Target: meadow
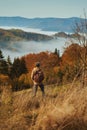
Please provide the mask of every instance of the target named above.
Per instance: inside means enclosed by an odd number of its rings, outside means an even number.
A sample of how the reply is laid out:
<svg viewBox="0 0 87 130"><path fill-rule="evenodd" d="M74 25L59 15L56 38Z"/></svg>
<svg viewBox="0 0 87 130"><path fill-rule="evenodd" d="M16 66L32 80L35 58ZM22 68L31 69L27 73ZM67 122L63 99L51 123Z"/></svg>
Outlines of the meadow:
<svg viewBox="0 0 87 130"><path fill-rule="evenodd" d="M16 92L12 92L10 86L7 87L10 89L5 88L8 86L6 86L5 86L0 95L0 130L86 130L87 128L87 87L83 87L81 83L77 82L60 86L54 85L49 85L45 86L45 96L44 98L42 97L40 89L38 89L37 96L33 98L32 95L32 88L30 89L20 91Z"/></svg>

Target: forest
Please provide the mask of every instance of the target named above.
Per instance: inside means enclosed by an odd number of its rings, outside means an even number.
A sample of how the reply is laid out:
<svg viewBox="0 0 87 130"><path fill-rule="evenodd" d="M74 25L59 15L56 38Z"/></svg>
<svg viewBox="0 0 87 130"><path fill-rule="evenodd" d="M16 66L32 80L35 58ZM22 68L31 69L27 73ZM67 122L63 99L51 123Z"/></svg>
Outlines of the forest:
<svg viewBox="0 0 87 130"><path fill-rule="evenodd" d="M79 72L79 71L82 65L83 66L83 62L85 62L84 64L87 64L86 61L84 61L83 56L85 59L86 54L85 55L84 57L84 52L86 53L86 50L87 48L83 47L78 44L74 43L72 43L72 44L66 47L61 57L59 51L56 47L54 51L55 52L51 52L45 51L47 52L42 52L35 54L27 54L27 55L20 58L15 58L12 64L11 60L9 56L8 57L6 61L3 55L2 51L0 51L0 75L2 76L7 75L11 79L13 86L12 84L12 89L15 90L19 90L29 88L33 87L32 86L31 73L32 70L35 65L35 64L38 60L41 64L41 68L43 69L45 75L44 84L48 85L53 84L61 85L69 83L73 81L75 76L78 75L77 78L79 79L81 75L82 72Z"/></svg>

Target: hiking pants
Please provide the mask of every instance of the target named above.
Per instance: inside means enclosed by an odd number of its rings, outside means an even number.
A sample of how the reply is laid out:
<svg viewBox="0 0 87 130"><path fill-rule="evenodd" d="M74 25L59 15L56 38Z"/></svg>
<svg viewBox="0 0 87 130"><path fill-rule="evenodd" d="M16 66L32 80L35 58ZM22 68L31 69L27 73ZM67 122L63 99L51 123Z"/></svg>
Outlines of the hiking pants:
<svg viewBox="0 0 87 130"><path fill-rule="evenodd" d="M37 96L36 95L38 89L38 85L39 86L42 92L42 96L44 96L45 92L44 94L44 87L43 83L39 83L41 84L34 84L33 89L33 96Z"/></svg>

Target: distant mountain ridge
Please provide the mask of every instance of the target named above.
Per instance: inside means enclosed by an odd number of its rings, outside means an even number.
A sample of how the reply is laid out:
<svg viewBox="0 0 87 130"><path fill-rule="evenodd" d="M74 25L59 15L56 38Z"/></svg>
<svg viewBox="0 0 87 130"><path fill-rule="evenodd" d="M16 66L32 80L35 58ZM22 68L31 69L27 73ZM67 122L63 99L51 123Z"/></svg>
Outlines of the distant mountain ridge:
<svg viewBox="0 0 87 130"><path fill-rule="evenodd" d="M84 19L76 17L66 18L48 18L50 17L46 18L27 18L16 16L18 17L0 17L0 26L7 26L22 27L33 28L40 29L46 31L51 31L66 32L72 32L72 29L75 24L75 22L81 22L81 20L85 20Z"/></svg>

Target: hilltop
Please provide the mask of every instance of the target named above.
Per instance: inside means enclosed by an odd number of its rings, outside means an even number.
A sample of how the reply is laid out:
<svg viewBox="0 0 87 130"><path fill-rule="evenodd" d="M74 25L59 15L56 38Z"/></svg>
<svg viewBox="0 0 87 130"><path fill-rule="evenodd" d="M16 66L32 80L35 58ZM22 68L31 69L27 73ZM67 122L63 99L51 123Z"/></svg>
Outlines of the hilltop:
<svg viewBox="0 0 87 130"><path fill-rule="evenodd" d="M24 41L22 40L29 41L33 40L36 41L42 41L51 40L52 38L52 37L47 35L35 33L30 32L26 32L22 30L18 29L14 29L8 30L0 29L0 42L16 41Z"/></svg>

